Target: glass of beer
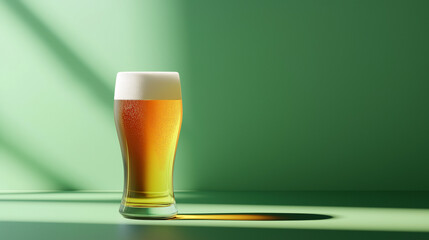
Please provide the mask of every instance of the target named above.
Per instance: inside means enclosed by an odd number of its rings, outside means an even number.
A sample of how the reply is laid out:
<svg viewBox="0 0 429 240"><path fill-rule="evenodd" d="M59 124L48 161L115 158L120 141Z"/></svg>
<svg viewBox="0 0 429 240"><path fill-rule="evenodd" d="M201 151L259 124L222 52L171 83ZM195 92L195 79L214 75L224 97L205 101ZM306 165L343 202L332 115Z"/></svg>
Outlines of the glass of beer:
<svg viewBox="0 0 429 240"><path fill-rule="evenodd" d="M118 72L116 80L114 102L114 114L116 127L122 153L124 168L124 188L120 211L123 216L129 218L152 219L167 219L175 217L177 213L173 189L173 169L176 150L182 122L182 102L180 81L178 72Z"/></svg>

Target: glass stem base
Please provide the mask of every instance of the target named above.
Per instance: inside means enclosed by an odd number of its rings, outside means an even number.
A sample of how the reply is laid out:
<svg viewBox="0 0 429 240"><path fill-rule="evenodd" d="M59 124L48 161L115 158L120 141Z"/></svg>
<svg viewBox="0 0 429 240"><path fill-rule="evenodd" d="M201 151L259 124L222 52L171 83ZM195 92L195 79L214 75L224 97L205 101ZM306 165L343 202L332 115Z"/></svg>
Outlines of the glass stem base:
<svg viewBox="0 0 429 240"><path fill-rule="evenodd" d="M126 218L137 219L167 219L174 218L177 214L177 209L175 204L172 204L168 206L164 207L134 207L128 206L121 204L119 212Z"/></svg>

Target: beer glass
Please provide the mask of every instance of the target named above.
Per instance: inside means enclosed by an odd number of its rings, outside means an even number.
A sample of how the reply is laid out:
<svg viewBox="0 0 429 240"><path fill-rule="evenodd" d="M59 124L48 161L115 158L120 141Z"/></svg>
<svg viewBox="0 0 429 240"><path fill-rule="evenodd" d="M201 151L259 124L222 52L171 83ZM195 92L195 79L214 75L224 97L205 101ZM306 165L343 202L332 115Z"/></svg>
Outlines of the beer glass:
<svg viewBox="0 0 429 240"><path fill-rule="evenodd" d="M114 111L115 123L121 148L124 167L124 189L119 212L125 217L130 218L169 219L174 217L177 213L173 189L173 171L174 161L182 120L182 102L180 81L178 72L118 72L116 80L114 102Z"/></svg>

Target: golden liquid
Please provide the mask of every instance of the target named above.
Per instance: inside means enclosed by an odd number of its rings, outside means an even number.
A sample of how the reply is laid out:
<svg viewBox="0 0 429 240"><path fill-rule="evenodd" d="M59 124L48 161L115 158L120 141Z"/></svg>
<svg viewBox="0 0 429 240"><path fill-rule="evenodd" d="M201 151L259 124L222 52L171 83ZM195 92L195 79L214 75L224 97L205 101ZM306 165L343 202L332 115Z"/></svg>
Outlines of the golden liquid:
<svg viewBox="0 0 429 240"><path fill-rule="evenodd" d="M165 207L175 203L172 183L174 159L182 121L182 100L115 100L114 107L116 128L118 133L124 163L125 177L124 195L122 201L122 205L133 207Z"/></svg>

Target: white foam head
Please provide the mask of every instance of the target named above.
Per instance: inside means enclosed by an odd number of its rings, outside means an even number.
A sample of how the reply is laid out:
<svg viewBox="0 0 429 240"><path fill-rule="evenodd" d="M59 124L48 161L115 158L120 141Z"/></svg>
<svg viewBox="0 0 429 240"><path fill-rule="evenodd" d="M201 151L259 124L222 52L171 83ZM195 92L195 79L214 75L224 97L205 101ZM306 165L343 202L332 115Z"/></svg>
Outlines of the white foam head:
<svg viewBox="0 0 429 240"><path fill-rule="evenodd" d="M116 79L114 100L178 100L182 99L181 94L180 81L178 72L118 72Z"/></svg>

